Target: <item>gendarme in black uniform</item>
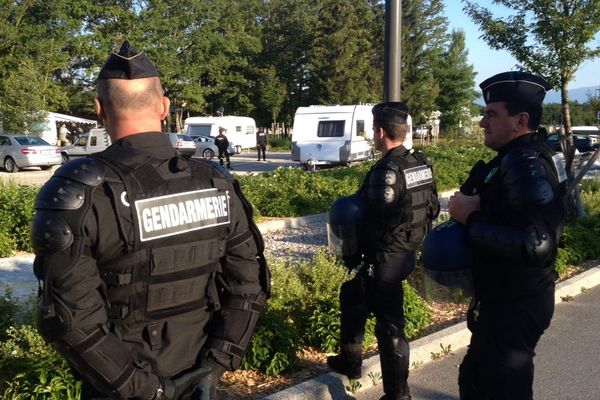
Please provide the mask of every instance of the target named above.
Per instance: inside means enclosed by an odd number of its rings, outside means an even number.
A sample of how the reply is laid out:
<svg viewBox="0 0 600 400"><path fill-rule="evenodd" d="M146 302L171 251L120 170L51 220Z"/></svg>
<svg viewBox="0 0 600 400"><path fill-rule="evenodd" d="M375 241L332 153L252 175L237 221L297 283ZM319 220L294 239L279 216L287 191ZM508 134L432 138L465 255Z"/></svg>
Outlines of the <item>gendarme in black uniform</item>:
<svg viewBox="0 0 600 400"><path fill-rule="evenodd" d="M185 390L210 390L223 371L239 367L259 315L265 303L267 287L259 281L267 273L262 254L262 239L251 219L251 211L233 178L225 171L209 162L177 156L166 135L160 132L146 132L126 136L93 157L74 160L61 167L41 190L36 201L36 214L32 228L32 238L36 254L34 268L43 285L39 322L40 332L72 365L84 382L82 399L178 399ZM106 63L114 66L114 57L140 55L126 45Z"/></svg>
<svg viewBox="0 0 600 400"><path fill-rule="evenodd" d="M360 377L361 351L367 317L373 312L377 320L375 330L379 348L385 399L410 399L407 382L409 363L409 345L404 333L405 322L404 318L402 281L406 279L415 267L415 251L420 245L431 224L432 219L439 214L439 206L431 163L421 152L407 149L400 144L388 150L369 172L358 194L366 200L367 206L360 251L364 263L361 270L355 278L342 284L340 294L341 316L341 354L328 358L328 363L332 368L353 378ZM373 108L374 124L377 128L385 125L385 130L391 130L389 123L406 124L408 113L405 103L382 103Z"/></svg>
<svg viewBox="0 0 600 400"><path fill-rule="evenodd" d="M550 323L554 308L554 283L557 275L553 267L561 235L564 212L563 199L564 189L561 184L566 177L561 162L544 142L544 138L533 131L520 136L499 148L497 156L485 165L481 163L472 170L468 180L480 197L480 211L474 211L468 216L467 227L469 241L476 253L476 261L473 269L474 299L468 314L468 326L472 333L469 349L460 367L459 383L461 399L495 399L532 400L533 364L534 350L539 339ZM528 73L512 72L496 75L481 84L487 103L507 101L529 101L541 104L547 85L543 80Z"/></svg>

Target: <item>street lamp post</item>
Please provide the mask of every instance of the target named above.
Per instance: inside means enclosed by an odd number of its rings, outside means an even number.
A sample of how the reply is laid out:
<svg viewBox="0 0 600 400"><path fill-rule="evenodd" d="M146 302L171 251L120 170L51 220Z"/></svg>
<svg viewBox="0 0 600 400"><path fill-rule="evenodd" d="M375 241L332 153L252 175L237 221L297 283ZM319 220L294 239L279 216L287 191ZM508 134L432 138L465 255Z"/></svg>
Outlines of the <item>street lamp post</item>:
<svg viewBox="0 0 600 400"><path fill-rule="evenodd" d="M401 0L386 0L385 5L385 28L384 51L384 101L400 101L401 97L400 81L401 77L401 23L402 7Z"/></svg>

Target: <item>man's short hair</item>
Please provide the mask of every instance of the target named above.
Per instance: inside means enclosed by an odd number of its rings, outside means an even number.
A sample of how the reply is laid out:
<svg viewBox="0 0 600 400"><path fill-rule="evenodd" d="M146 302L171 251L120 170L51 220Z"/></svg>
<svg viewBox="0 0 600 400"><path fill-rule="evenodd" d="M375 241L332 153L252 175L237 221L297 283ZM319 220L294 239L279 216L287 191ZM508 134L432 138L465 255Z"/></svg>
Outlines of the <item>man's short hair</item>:
<svg viewBox="0 0 600 400"><path fill-rule="evenodd" d="M223 127L219 127L219 133L223 133L227 131L227 129Z"/></svg>
<svg viewBox="0 0 600 400"><path fill-rule="evenodd" d="M391 140L395 141L404 140L408 131L408 124L407 124L409 113L408 106L403 102L386 102L375 105L372 110L374 123L375 128L383 128L389 136Z"/></svg>
<svg viewBox="0 0 600 400"><path fill-rule="evenodd" d="M528 122L528 129L535 130L540 126L543 110L542 105L528 102L510 101L512 102L504 102L508 115L513 116L519 113L524 112L528 113L529 117Z"/></svg>

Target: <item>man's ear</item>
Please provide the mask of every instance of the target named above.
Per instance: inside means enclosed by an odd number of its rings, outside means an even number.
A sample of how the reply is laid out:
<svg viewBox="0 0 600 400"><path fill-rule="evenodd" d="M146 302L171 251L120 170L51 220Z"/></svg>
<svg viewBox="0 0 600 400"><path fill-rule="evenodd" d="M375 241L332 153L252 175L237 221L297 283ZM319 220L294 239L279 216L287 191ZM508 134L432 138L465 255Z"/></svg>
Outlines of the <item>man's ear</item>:
<svg viewBox="0 0 600 400"><path fill-rule="evenodd" d="M168 97L164 96L162 98L162 111L160 116L160 120L162 120L166 119L169 114L170 108L170 100Z"/></svg>
<svg viewBox="0 0 600 400"><path fill-rule="evenodd" d="M526 112L520 112L518 118L517 123L521 128L528 129L529 114Z"/></svg>
<svg viewBox="0 0 600 400"><path fill-rule="evenodd" d="M100 119L100 120L105 121L106 119L106 115L103 106L102 102L97 96L94 100L94 104L96 113Z"/></svg>

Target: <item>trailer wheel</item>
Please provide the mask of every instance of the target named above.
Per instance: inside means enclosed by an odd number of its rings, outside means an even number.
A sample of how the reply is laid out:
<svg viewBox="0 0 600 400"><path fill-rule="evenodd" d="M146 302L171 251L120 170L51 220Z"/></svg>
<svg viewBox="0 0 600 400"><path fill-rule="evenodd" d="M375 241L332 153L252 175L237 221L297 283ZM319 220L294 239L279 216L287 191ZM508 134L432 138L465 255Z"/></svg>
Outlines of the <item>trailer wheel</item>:
<svg viewBox="0 0 600 400"><path fill-rule="evenodd" d="M67 153L63 152L61 154L61 164L65 164L69 161L69 157Z"/></svg>
<svg viewBox="0 0 600 400"><path fill-rule="evenodd" d="M235 154L240 154L242 149L240 145L236 145L235 148Z"/></svg>

